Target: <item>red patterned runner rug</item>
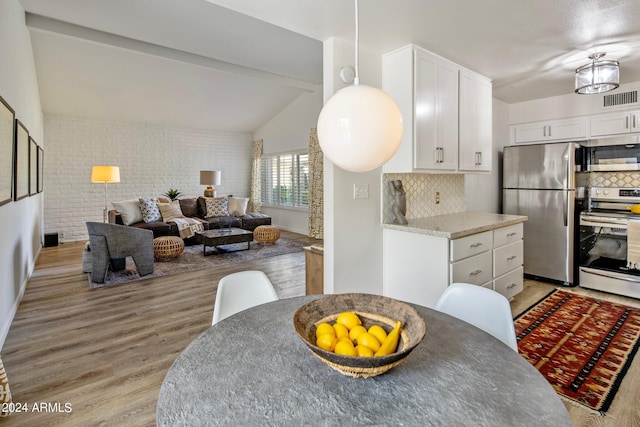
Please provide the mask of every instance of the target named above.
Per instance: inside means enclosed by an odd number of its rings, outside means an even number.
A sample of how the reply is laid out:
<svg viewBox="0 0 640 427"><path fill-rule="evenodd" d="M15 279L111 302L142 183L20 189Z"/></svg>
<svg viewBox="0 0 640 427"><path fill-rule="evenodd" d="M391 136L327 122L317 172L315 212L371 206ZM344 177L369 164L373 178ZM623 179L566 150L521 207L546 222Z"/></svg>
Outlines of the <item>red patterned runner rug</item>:
<svg viewBox="0 0 640 427"><path fill-rule="evenodd" d="M538 369L561 396L601 413L607 411L639 346L640 330L640 309L613 303L560 290L555 290L515 319L515 324L519 353Z"/></svg>

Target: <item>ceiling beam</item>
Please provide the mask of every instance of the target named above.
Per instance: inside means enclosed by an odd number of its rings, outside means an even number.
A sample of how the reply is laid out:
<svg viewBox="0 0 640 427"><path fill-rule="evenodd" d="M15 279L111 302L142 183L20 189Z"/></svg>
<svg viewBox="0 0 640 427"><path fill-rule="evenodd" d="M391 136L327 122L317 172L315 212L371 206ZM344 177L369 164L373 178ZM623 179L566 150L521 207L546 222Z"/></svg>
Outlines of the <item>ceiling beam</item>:
<svg viewBox="0 0 640 427"><path fill-rule="evenodd" d="M85 27L27 12L26 17L26 25L30 30L59 35L144 54L163 58L174 61L227 73L271 82L283 86L309 92L316 92L321 86L301 80L245 66L239 65L192 53L126 37Z"/></svg>

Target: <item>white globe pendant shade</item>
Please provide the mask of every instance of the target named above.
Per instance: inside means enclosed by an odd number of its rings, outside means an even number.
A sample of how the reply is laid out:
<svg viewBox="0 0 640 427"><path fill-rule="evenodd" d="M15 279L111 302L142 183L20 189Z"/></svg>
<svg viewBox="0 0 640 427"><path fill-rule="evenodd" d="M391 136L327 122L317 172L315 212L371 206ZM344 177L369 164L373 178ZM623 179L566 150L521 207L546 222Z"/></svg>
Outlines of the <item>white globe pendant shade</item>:
<svg viewBox="0 0 640 427"><path fill-rule="evenodd" d="M345 87L333 95L327 102L320 113L318 121L318 135L319 143L324 153L334 164L347 171L358 172L370 171L383 165L394 155L400 144L402 136L402 118L399 108L391 97L380 89L362 85Z"/></svg>

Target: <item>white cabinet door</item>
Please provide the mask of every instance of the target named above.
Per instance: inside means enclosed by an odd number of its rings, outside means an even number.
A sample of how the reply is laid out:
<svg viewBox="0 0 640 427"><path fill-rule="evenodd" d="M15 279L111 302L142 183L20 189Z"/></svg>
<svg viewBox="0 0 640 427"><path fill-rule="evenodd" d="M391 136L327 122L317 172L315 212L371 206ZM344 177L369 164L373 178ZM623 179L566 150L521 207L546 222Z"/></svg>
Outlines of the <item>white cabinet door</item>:
<svg viewBox="0 0 640 427"><path fill-rule="evenodd" d="M578 140L587 138L587 121L582 117L577 119L567 119L550 121L538 122L513 126L513 139L515 143L542 142L549 141Z"/></svg>
<svg viewBox="0 0 640 427"><path fill-rule="evenodd" d="M478 285L483 285L493 278L492 269L492 255L491 251L489 251L451 264L451 283L456 283L460 282Z"/></svg>
<svg viewBox="0 0 640 427"><path fill-rule="evenodd" d="M419 169L456 170L458 165L458 68L455 64L418 49L415 54L415 119L414 168Z"/></svg>
<svg viewBox="0 0 640 427"><path fill-rule="evenodd" d="M482 172L491 171L492 163L492 85L490 80L466 70L461 70L460 74L459 143L459 170L464 171L473 171Z"/></svg>
<svg viewBox="0 0 640 427"><path fill-rule="evenodd" d="M640 111L635 111L631 112L624 112L598 115L590 117L590 136L593 137L613 135L622 134L626 134L632 132L640 132Z"/></svg>

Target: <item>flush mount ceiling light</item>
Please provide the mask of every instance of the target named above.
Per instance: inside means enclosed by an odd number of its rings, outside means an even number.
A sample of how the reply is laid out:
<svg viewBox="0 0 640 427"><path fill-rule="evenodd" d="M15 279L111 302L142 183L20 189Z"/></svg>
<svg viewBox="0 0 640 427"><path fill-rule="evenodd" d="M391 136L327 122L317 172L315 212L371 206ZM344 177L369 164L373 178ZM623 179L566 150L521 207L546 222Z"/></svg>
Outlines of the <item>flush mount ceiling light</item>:
<svg viewBox="0 0 640 427"><path fill-rule="evenodd" d="M575 76L575 92L579 94L595 94L610 91L619 87L619 62L616 60L606 60L602 59L606 53L595 53L589 56L590 62L576 69Z"/></svg>
<svg viewBox="0 0 640 427"><path fill-rule="evenodd" d="M358 44L359 40L358 23L358 0L355 0L355 75L353 79L354 85L342 89L333 95L327 102L320 113L318 121L318 141L324 153L334 164L347 171L358 172L370 171L386 163L395 153L400 145L402 134L402 118L399 108L391 97L380 89L359 84L359 59Z"/></svg>

